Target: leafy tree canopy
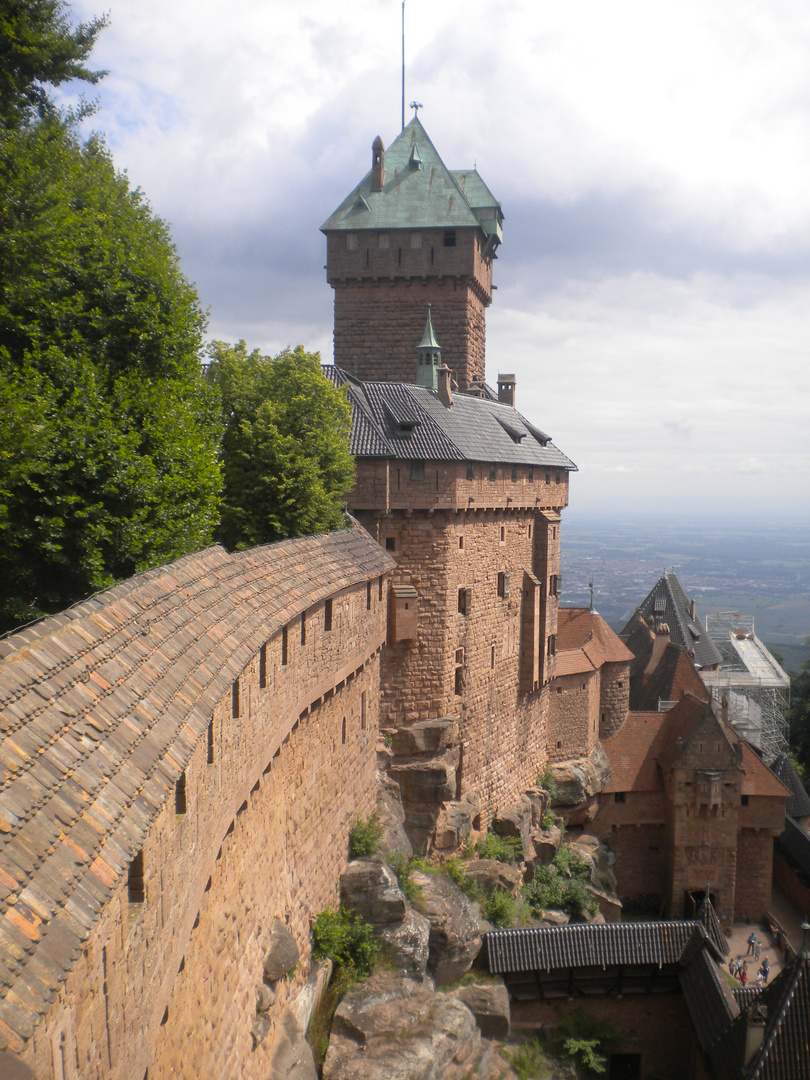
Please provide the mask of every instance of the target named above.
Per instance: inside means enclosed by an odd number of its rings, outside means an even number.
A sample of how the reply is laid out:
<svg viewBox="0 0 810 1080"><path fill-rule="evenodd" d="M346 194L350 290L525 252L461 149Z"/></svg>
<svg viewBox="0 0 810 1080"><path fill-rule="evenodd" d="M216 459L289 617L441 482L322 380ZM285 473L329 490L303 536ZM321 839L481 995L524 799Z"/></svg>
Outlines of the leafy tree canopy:
<svg viewBox="0 0 810 1080"><path fill-rule="evenodd" d="M792 672L791 679L790 736L791 747L806 787L810 777L810 659L804 661L798 674ZM810 645L810 638L805 640Z"/></svg>
<svg viewBox="0 0 810 1080"><path fill-rule="evenodd" d="M231 549L343 526L343 497L354 482L354 462L349 450L350 408L344 392L334 387L321 371L319 355L306 353L301 346L272 358L248 351L243 340L234 346L216 342L210 348L209 379L220 389L225 427L222 456L224 491L218 538Z"/></svg>
<svg viewBox="0 0 810 1080"><path fill-rule="evenodd" d="M71 28L64 0L4 0L0 7L0 128L14 128L34 117L42 118L55 112L47 88L74 79L96 83L106 72L87 69L85 63L100 31L107 24L104 16Z"/></svg>
<svg viewBox="0 0 810 1080"><path fill-rule="evenodd" d="M208 544L217 518L220 481L217 457L221 424L217 403L200 371L199 360L205 319L194 291L180 271L167 228L123 176L116 174L108 153L96 139L82 146L68 124L53 117L6 134L0 141L0 443L0 630L56 610L120 578Z"/></svg>

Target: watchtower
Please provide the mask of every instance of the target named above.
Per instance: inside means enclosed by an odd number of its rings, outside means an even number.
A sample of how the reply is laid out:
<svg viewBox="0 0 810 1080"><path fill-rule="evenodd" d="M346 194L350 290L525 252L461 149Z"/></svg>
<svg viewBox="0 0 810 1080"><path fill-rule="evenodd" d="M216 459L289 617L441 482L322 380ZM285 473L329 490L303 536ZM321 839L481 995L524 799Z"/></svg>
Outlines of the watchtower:
<svg viewBox="0 0 810 1080"><path fill-rule="evenodd" d="M474 377L483 379L485 371L485 310L492 298L492 264L502 237L503 211L475 169L451 172L445 166L416 116L385 151L378 135L372 146L372 169L321 227L327 238L327 277L335 295L334 342L336 365L363 380L415 382L413 347L420 339L425 312L429 304L445 363L452 370L460 389L470 388Z"/></svg>

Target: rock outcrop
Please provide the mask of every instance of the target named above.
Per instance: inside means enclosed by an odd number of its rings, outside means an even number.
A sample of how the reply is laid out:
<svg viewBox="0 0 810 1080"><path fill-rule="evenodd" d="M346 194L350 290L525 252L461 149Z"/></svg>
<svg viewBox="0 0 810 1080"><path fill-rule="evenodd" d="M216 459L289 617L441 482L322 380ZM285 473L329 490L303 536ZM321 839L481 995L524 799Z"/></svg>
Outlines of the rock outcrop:
<svg viewBox="0 0 810 1080"><path fill-rule="evenodd" d="M399 887L396 876L380 854L356 859L350 862L340 879L341 896L346 906L354 910L363 920L377 927L400 922L406 915L406 900Z"/></svg>
<svg viewBox="0 0 810 1080"><path fill-rule="evenodd" d="M466 1004L473 1014L482 1036L489 1038L507 1038L510 1033L511 1024L509 995L503 981L496 982L476 983L460 987L455 993L458 998Z"/></svg>
<svg viewBox="0 0 810 1080"><path fill-rule="evenodd" d="M481 947L478 913L466 896L449 877L443 874L431 874L415 870L410 880L421 890L422 898L421 908L430 925L428 969L435 978L437 985L444 985L458 980L469 970Z"/></svg>
<svg viewBox="0 0 810 1080"><path fill-rule="evenodd" d="M600 745L597 744L589 756L572 759L552 765L552 772L557 788L557 793L553 800L554 807L571 807L587 802L605 786L611 776L610 764Z"/></svg>
<svg viewBox="0 0 810 1080"><path fill-rule="evenodd" d="M425 974L429 952L430 926L428 919L410 908L401 922L383 927L380 932L384 957L388 963L401 972L420 978Z"/></svg>
<svg viewBox="0 0 810 1080"><path fill-rule="evenodd" d="M296 942L285 925L279 919L274 919L270 928L269 942L268 949L263 961L264 977L270 982L280 979L295 968L299 960L299 950Z"/></svg>

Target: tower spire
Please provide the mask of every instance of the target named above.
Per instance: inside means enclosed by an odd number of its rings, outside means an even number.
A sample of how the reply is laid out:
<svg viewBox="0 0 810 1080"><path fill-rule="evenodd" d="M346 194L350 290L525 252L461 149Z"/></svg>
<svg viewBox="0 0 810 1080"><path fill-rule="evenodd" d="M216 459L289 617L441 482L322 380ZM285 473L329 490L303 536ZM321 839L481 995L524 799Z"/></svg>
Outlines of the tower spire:
<svg viewBox="0 0 810 1080"><path fill-rule="evenodd" d="M441 348L436 339L432 323L431 308L429 304L424 332L417 348L417 361L416 384L436 389L438 385L438 370L441 365Z"/></svg>

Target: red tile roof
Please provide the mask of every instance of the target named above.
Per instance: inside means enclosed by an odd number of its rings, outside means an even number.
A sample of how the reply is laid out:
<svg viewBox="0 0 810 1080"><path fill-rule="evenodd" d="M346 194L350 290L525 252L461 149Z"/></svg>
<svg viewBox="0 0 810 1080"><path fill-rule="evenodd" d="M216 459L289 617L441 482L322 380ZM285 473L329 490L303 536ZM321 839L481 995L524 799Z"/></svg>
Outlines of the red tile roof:
<svg viewBox="0 0 810 1080"><path fill-rule="evenodd" d="M631 712L622 726L613 736L602 741L602 746L611 764L612 777L603 790L607 792L648 791L659 790L662 786L657 765L659 751L668 714L657 712Z"/></svg>
<svg viewBox="0 0 810 1080"><path fill-rule="evenodd" d="M339 590L389 571L395 564L361 527L356 526L328 535L291 540L232 554L217 546L135 577L61 614L0 640L0 1039L27 1039L48 1008L53 988L71 968L106 901L142 845L143 838L205 731L214 707L259 648L293 616Z"/></svg>
<svg viewBox="0 0 810 1080"><path fill-rule="evenodd" d="M604 663L627 662L633 660L633 655L598 614L586 608L560 608L558 614L556 675L566 675L598 670Z"/></svg>

